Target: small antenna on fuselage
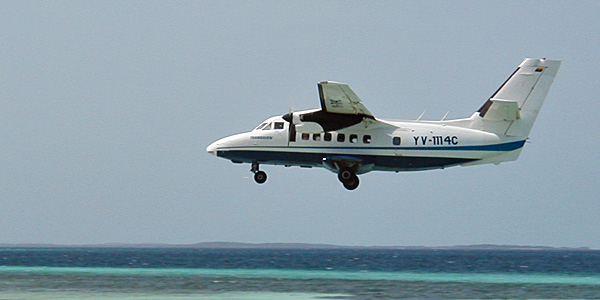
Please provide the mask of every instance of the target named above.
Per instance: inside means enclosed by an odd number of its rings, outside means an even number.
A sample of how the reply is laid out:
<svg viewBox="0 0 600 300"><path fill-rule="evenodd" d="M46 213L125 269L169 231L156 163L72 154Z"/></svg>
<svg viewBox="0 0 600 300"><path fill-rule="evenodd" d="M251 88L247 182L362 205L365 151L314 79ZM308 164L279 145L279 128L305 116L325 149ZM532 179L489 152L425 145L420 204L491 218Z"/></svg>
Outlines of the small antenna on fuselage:
<svg viewBox="0 0 600 300"><path fill-rule="evenodd" d="M418 117L416 121L420 121L423 116L426 112L426 110L424 110L422 114Z"/></svg>
<svg viewBox="0 0 600 300"><path fill-rule="evenodd" d="M447 112L442 118L440 121L444 121L447 116L448 115L450 111L447 111Z"/></svg>

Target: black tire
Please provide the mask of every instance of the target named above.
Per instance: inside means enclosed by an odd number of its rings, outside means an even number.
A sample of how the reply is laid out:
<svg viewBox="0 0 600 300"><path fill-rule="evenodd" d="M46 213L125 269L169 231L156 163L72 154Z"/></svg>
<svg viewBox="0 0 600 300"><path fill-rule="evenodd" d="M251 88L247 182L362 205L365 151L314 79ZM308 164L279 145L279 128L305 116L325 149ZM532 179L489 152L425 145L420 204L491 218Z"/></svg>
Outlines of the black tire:
<svg viewBox="0 0 600 300"><path fill-rule="evenodd" d="M254 179L258 184L262 184L262 183L266 182L267 178L267 174L263 171L257 171L254 175Z"/></svg>
<svg viewBox="0 0 600 300"><path fill-rule="evenodd" d="M355 190L359 185L359 180L358 176L354 175L353 175L351 179L343 182L344 187L349 190Z"/></svg>
<svg viewBox="0 0 600 300"><path fill-rule="evenodd" d="M339 170L338 175L338 179L343 183L344 183L353 179L353 177L356 177L355 173L349 168L343 168Z"/></svg>

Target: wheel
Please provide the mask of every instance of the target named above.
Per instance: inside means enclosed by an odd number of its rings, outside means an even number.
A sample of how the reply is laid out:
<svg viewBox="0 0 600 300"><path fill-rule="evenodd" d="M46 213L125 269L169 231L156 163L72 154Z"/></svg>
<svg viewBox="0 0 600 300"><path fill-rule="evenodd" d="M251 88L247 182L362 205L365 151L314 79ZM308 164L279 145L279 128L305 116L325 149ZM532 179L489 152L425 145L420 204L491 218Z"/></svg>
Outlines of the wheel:
<svg viewBox="0 0 600 300"><path fill-rule="evenodd" d="M359 185L359 180L358 176L354 175L348 180L343 182L344 187L349 190L353 190L357 188Z"/></svg>
<svg viewBox="0 0 600 300"><path fill-rule="evenodd" d="M338 175L338 179L343 183L347 181L352 179L353 176L356 176L352 170L348 168L343 168L339 170Z"/></svg>
<svg viewBox="0 0 600 300"><path fill-rule="evenodd" d="M265 182L267 179L267 174L263 171L257 171L254 175L254 179L257 183L261 184Z"/></svg>

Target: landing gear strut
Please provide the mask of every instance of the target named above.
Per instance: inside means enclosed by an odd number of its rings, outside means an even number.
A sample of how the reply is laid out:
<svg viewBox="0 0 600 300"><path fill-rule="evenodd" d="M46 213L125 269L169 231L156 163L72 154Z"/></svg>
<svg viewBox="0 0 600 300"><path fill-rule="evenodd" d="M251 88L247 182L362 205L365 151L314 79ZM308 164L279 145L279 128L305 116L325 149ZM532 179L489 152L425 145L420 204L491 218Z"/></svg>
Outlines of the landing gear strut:
<svg viewBox="0 0 600 300"><path fill-rule="evenodd" d="M355 172L352 169L348 168L341 168L338 173L338 178L343 184L345 188L349 190L353 190L357 188L359 184L359 179Z"/></svg>
<svg viewBox="0 0 600 300"><path fill-rule="evenodd" d="M254 173L254 180L259 184L260 184L264 183L267 179L267 175L264 171L260 171L259 168L259 164L257 163L252 163L252 165L251 172Z"/></svg>

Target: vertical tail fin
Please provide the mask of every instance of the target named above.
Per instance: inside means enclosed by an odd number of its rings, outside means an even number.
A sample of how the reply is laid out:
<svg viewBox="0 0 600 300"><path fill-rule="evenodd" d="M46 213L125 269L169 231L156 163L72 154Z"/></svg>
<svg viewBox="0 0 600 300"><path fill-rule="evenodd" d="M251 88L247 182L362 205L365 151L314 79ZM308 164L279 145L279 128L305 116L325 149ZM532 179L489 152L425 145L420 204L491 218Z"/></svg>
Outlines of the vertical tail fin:
<svg viewBox="0 0 600 300"><path fill-rule="evenodd" d="M514 136L527 137L529 134L540 109L560 66L561 61L557 60L536 59L528 58L523 61L516 70L492 96L484 104L478 111L479 115L485 123L492 123L482 126L493 132L510 136Z"/></svg>

